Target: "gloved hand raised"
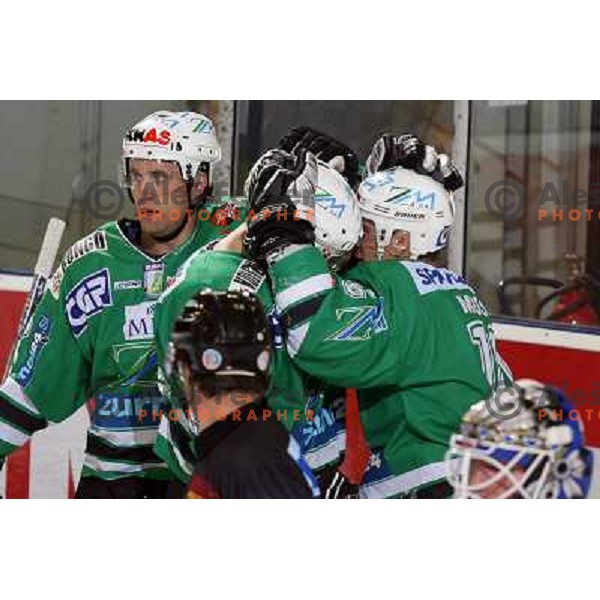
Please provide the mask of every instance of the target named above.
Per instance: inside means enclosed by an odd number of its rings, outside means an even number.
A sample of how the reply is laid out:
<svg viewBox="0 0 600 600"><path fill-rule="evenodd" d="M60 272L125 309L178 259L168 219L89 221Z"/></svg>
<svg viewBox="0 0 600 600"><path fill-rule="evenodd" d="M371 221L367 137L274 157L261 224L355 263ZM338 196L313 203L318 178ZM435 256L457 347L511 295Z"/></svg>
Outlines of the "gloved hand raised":
<svg viewBox="0 0 600 600"><path fill-rule="evenodd" d="M317 161L313 154L302 149L294 155L279 149L270 150L260 157L251 170L245 186L250 208L248 216L248 231L246 242L248 253L257 260L263 260L273 253L288 245L296 243L312 244L314 240L314 195L317 185Z"/></svg>

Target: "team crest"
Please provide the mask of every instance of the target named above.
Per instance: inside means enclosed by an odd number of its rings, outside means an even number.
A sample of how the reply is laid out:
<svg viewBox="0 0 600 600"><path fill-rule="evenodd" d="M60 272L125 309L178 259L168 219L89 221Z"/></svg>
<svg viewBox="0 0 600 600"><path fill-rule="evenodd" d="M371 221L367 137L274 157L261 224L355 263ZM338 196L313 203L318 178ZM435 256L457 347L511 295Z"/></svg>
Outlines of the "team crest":
<svg viewBox="0 0 600 600"><path fill-rule="evenodd" d="M374 335L386 331L388 328L384 313L384 301L381 297L375 305L359 307L351 307L338 309L336 312L336 317L339 322L350 315L352 321L325 339L328 341L362 341L370 339Z"/></svg>

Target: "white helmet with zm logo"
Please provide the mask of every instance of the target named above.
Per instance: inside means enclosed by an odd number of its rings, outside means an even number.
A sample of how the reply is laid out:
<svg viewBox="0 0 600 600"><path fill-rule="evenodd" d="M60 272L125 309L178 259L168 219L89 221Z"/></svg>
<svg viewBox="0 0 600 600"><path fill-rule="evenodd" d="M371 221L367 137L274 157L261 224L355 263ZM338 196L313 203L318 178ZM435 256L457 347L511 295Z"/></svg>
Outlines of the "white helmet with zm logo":
<svg viewBox="0 0 600 600"><path fill-rule="evenodd" d="M323 253L332 269L338 271L347 263L353 250L362 236L362 222L356 195L344 177L335 169L328 164L317 160L318 174L318 186L314 195L315 213L315 244Z"/></svg>
<svg viewBox="0 0 600 600"><path fill-rule="evenodd" d="M362 217L374 221L376 232L378 257L381 261L386 246L391 242L394 231L402 230L410 233L410 260L416 260L422 256L441 250L447 246L451 229L454 222L455 207L452 195L442 184L428 175L423 175L401 167L397 167L375 173L363 181L359 188L358 196Z"/></svg>
<svg viewBox="0 0 600 600"><path fill-rule="evenodd" d="M127 183L129 171L128 166L129 159L163 160L175 162L179 165L182 177L190 185L200 170L207 174L208 188L212 185L212 166L221 159L221 149L217 139L214 126L211 120L202 114L191 112L180 112L158 111L148 116L128 130L123 138L122 155L122 169Z"/></svg>

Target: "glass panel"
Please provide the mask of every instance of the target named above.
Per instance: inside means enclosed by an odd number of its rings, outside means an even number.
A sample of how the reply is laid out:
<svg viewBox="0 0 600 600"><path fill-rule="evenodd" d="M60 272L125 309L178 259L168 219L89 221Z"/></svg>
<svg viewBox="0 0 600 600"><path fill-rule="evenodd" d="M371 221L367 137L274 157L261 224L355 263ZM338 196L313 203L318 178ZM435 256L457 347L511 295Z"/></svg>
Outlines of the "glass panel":
<svg viewBox="0 0 600 600"><path fill-rule="evenodd" d="M301 125L311 126L337 138L355 150L363 163L375 140L383 133L405 133L412 132L447 152L451 151L454 132L453 119L453 101L237 101L236 106L236 161L234 190L241 195L245 177L254 161L267 149L275 146L280 138L291 127Z"/></svg>
<svg viewBox="0 0 600 600"><path fill-rule="evenodd" d="M492 310L497 314L546 319L580 325L596 326L598 322L598 271L600 255L597 242L599 231L597 191L599 186L598 161L598 102L589 101L471 101L471 119L468 178L467 275Z"/></svg>

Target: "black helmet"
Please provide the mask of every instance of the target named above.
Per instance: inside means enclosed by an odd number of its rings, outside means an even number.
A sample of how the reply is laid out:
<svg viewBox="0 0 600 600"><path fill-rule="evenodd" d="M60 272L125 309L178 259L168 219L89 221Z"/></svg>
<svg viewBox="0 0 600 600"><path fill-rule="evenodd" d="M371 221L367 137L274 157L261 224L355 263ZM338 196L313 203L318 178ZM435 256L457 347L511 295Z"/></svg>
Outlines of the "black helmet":
<svg viewBox="0 0 600 600"><path fill-rule="evenodd" d="M254 391L262 395L266 393L270 385L272 369L272 351L268 322L261 304L255 295L245 292L231 291L219 292L208 289L195 294L187 303L174 325L167 355L166 372L181 376L181 365L186 364L199 388L208 395L215 395L222 392L235 390Z"/></svg>

